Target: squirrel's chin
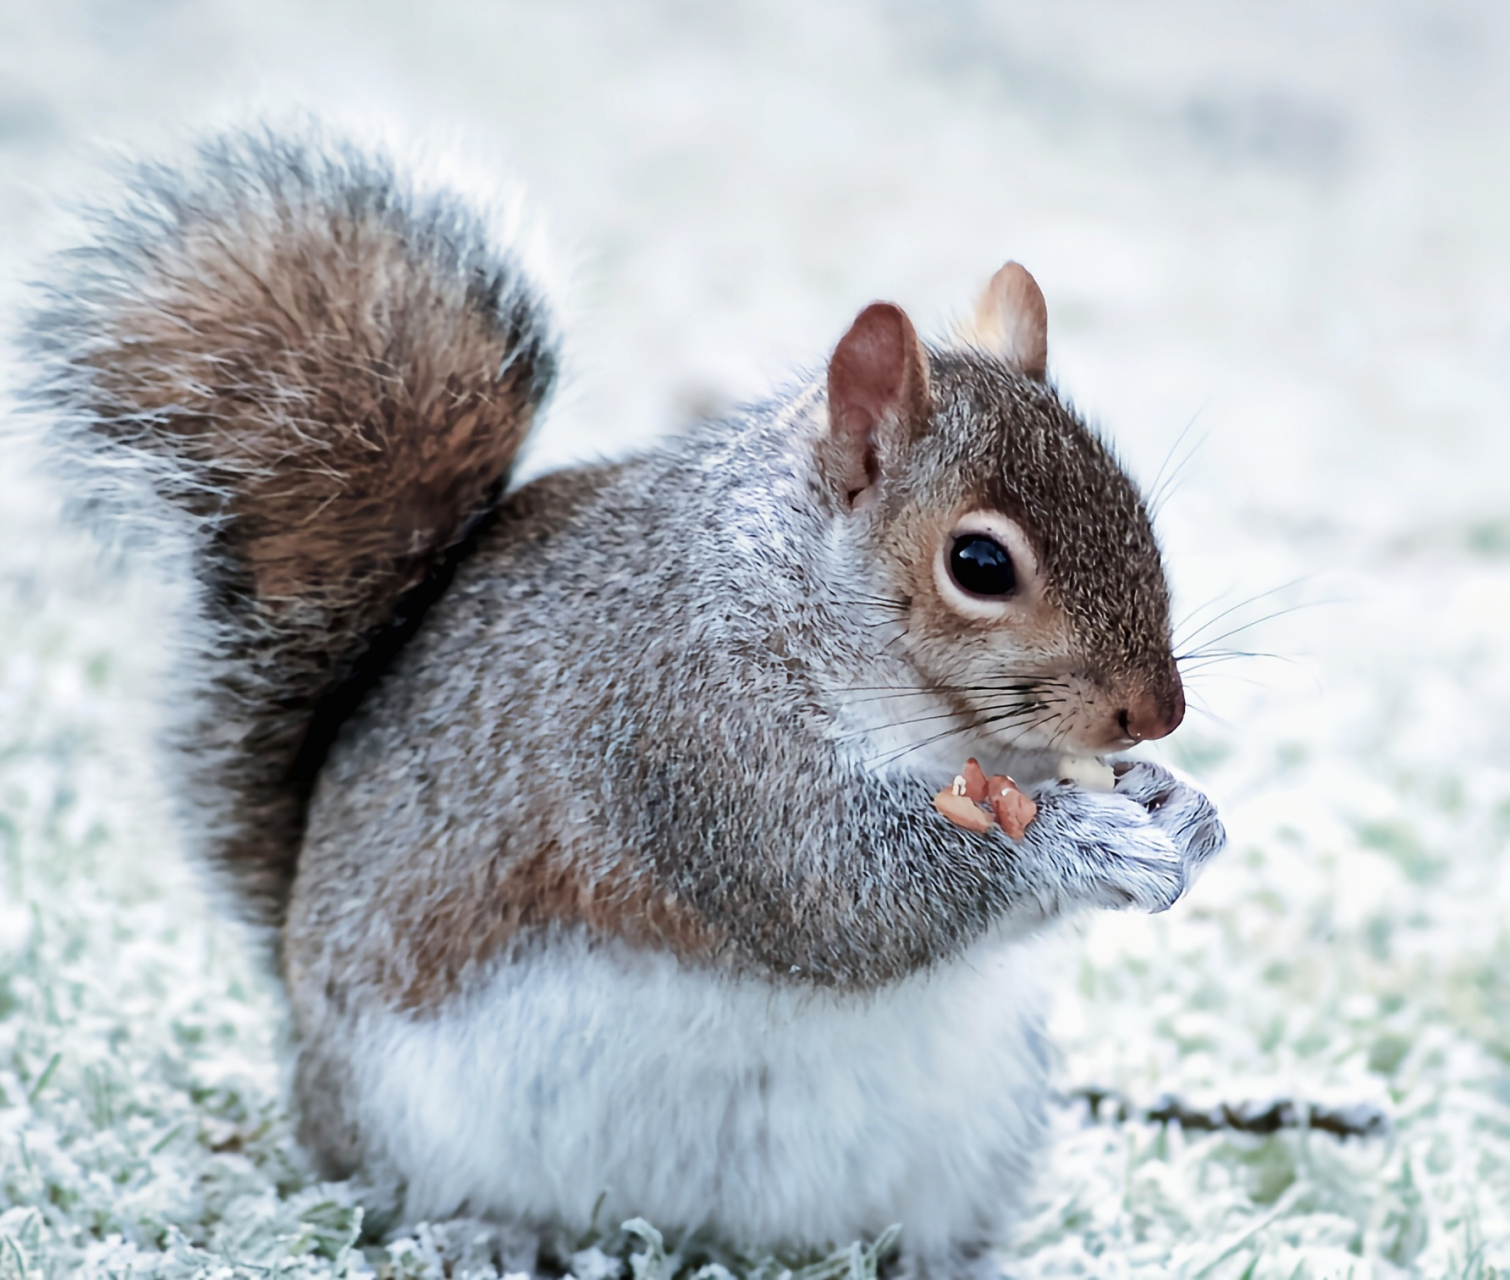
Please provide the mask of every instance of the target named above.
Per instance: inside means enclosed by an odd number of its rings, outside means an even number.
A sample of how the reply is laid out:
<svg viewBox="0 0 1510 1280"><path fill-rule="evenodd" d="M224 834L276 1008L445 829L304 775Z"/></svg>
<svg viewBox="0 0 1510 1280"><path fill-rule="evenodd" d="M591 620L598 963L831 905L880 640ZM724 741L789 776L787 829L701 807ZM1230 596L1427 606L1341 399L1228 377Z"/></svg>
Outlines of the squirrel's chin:
<svg viewBox="0 0 1510 1280"><path fill-rule="evenodd" d="M991 740L980 744L964 754L974 756L987 774L1006 774L1023 787L1056 778L1061 751L1052 748L1047 744L1025 743L1019 741L1003 742Z"/></svg>
<svg viewBox="0 0 1510 1280"><path fill-rule="evenodd" d="M986 742L971 752L987 773L1006 773L1022 786L1058 779L1073 781L1090 790L1110 791L1114 788L1119 764L1125 766L1127 761L1112 751L1093 751L1067 747L1063 744L1019 740L1007 742Z"/></svg>

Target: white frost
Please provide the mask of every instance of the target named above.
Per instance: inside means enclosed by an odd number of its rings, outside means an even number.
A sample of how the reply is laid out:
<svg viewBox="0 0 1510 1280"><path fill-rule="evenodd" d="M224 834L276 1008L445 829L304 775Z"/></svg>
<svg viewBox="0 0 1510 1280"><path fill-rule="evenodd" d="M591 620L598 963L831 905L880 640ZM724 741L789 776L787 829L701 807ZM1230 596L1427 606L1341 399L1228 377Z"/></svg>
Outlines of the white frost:
<svg viewBox="0 0 1510 1280"><path fill-rule="evenodd" d="M1323 1132L1236 1137L1064 1120L1031 1217L1008 1252L1013 1276L1477 1277L1510 1270L1510 431L1509 7L1488 3L1268 3L732 4L370 5L206 0L194 5L60 0L0 6L0 300L7 322L42 249L77 234L53 194L97 190L107 153L303 102L432 137L457 125L523 179L579 271L562 308L576 378L553 406L532 465L614 451L822 357L863 304L891 297L937 334L1007 257L1029 266L1048 297L1050 370L1153 491L1176 598L1192 710L1185 726L1150 753L1189 772L1221 802L1234 845L1171 913L1092 920L1056 1011L1061 1084L1113 1087L1146 1104L1167 1090L1196 1103L1280 1096L1382 1105L1396 1120L1388 1140L1341 1143ZM369 1256L351 1248L358 1194L310 1181L278 1095L279 999L180 869L143 745L164 645L165 591L99 568L3 439L0 481L0 1276L478 1276L518 1269L476 1223L417 1228ZM648 1233L605 1246L628 1274L660 1277L667 1258ZM1289 608L1263 627L1228 636L1232 627Z"/></svg>

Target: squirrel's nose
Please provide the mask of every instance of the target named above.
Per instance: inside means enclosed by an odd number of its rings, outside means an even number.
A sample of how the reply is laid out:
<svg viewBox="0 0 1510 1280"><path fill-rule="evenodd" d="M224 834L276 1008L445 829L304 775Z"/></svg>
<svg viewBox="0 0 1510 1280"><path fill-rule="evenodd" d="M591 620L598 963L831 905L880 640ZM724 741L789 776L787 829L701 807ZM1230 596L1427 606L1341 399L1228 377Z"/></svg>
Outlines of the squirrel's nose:
<svg viewBox="0 0 1510 1280"><path fill-rule="evenodd" d="M1185 702L1181 685L1176 681L1170 690L1159 696L1149 692L1132 699L1127 707L1118 714L1119 723L1126 736L1137 741L1159 739L1172 733L1182 721L1185 711Z"/></svg>

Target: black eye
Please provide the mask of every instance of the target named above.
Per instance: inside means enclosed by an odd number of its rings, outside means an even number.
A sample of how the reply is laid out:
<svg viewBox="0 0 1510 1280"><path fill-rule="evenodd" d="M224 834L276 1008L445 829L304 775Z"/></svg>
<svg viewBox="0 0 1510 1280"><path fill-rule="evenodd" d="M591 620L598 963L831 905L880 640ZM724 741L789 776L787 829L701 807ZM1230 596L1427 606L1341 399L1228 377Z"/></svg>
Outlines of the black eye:
<svg viewBox="0 0 1510 1280"><path fill-rule="evenodd" d="M957 585L971 594L984 597L1001 597L1009 595L1016 589L1017 581L1011 557L1003 547L990 537L980 534L966 534L955 539L949 558L950 571Z"/></svg>

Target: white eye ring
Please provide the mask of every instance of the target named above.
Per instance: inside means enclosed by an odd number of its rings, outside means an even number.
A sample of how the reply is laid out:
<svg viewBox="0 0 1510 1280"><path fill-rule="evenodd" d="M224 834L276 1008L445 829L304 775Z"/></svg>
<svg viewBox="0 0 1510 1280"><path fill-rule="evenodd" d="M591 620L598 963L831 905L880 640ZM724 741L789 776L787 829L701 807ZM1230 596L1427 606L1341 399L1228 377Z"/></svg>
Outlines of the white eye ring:
<svg viewBox="0 0 1510 1280"><path fill-rule="evenodd" d="M934 573L937 588L942 599L954 611L971 620L994 621L1022 612L1038 600L1040 593L1038 563L1027 536L1017 522L999 512L979 510L960 515L942 541L935 556ZM995 599L975 595L964 590L955 580L948 564L956 540L971 535L982 535L998 543L1011 557L1018 588L1010 595Z"/></svg>

